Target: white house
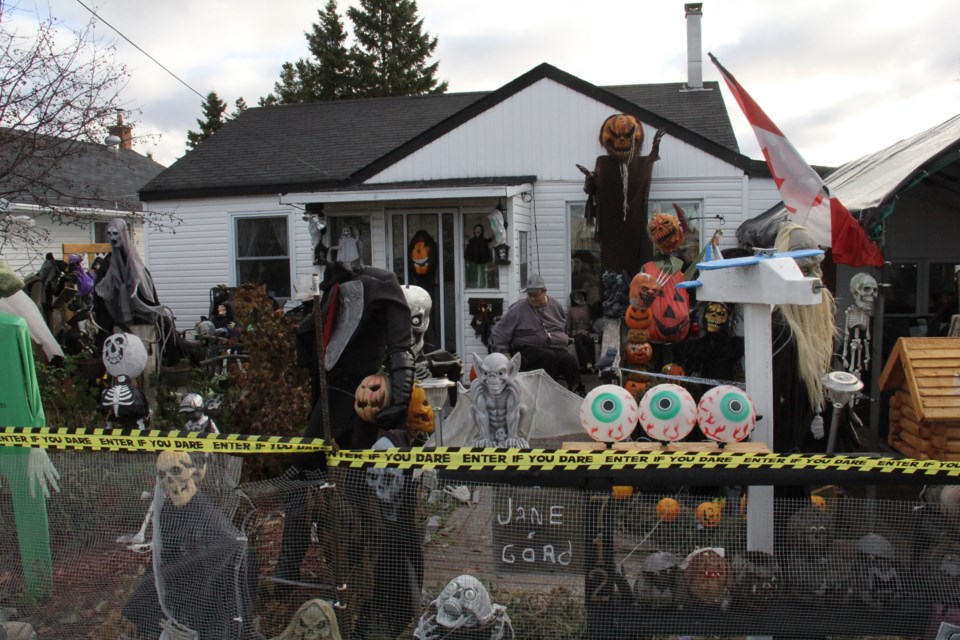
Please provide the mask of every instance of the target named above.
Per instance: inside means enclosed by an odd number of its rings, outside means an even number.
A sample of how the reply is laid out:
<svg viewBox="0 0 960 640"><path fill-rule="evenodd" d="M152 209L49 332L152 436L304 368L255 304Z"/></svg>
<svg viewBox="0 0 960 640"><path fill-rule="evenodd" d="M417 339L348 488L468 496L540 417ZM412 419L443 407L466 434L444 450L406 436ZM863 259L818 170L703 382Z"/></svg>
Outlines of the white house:
<svg viewBox="0 0 960 640"><path fill-rule="evenodd" d="M719 228L727 232L723 243L732 246L738 223L770 208L781 200L764 163L741 155L717 83L695 86L679 83L598 87L544 63L495 91L302 104L249 109L148 183L139 194L147 209L175 214L182 222L174 234L146 230L146 256L162 300L173 309L182 324L195 322L208 311L211 286L255 280L267 283L269 292L280 300L294 295L294 283L315 270L305 209L322 210L329 227L323 242L337 245L344 227L352 231L366 263L396 271L401 280L428 288L434 297L433 342L461 355L484 349L471 324L471 301L501 301L504 307L516 300L530 273L542 274L552 295L565 301L573 286L583 287L582 270L598 247L583 223L583 176L576 164L592 167L596 157L605 153L598 139L601 123L618 111L636 116L645 127L644 155L657 128L665 129L650 191L650 210L671 211L675 202L685 209L701 246ZM503 211L510 264L467 264L463 250L477 223L491 236L489 215L499 206ZM435 243L437 266L426 279L417 275L408 254L419 231L426 231Z"/></svg>

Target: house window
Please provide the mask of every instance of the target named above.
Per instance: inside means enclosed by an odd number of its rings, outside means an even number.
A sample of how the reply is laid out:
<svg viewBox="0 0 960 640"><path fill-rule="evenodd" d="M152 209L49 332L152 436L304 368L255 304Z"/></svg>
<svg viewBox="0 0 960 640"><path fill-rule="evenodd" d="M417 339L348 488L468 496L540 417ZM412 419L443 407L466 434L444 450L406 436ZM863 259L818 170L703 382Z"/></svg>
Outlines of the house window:
<svg viewBox="0 0 960 640"><path fill-rule="evenodd" d="M686 265L697 261L701 250L701 224L703 217L703 207L701 201L650 201L648 205L648 219L655 213L666 213L678 218L677 207L683 212L683 218L681 222L684 232L684 240L680 248L672 254L680 258Z"/></svg>
<svg viewBox="0 0 960 640"><path fill-rule="evenodd" d="M106 231L107 230L108 222L93 222L91 226L92 238L91 237L93 243L105 243L109 242Z"/></svg>
<svg viewBox="0 0 960 640"><path fill-rule="evenodd" d="M494 246L497 244L490 224L489 213L468 213L463 216L464 243L465 289L499 289L499 267L494 258Z"/></svg>
<svg viewBox="0 0 960 640"><path fill-rule="evenodd" d="M338 252L342 250L348 255L354 255L353 246L363 265L372 265L371 242L371 228L369 216L329 216L328 221L330 229L326 238L332 248L337 248Z"/></svg>
<svg viewBox="0 0 960 640"><path fill-rule="evenodd" d="M288 216L242 217L236 218L236 246L237 280L238 284L253 282L266 285L267 293L274 298L289 298L291 293L288 224Z"/></svg>
<svg viewBox="0 0 960 640"><path fill-rule="evenodd" d="M890 286L884 295L885 315L918 315L917 305L919 286L919 262L900 262L892 264L886 272L887 282Z"/></svg>
<svg viewBox="0 0 960 640"><path fill-rule="evenodd" d="M585 217L585 203L581 202L567 203L569 238L569 243L571 250L571 292L581 290L586 294L587 303L592 306L598 306L601 301L601 278L600 245L595 233L594 227L588 223Z"/></svg>

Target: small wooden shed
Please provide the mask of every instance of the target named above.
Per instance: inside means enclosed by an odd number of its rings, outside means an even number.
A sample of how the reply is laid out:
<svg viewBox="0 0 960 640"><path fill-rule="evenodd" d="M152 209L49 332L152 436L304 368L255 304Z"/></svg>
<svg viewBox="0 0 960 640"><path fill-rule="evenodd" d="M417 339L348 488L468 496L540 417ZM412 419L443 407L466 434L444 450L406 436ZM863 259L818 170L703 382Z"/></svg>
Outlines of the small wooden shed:
<svg viewBox="0 0 960 640"><path fill-rule="evenodd" d="M901 338L897 342L880 376L879 384L882 391L893 392L890 402L888 442L894 449L912 458L960 461L960 337L930 338Z"/></svg>

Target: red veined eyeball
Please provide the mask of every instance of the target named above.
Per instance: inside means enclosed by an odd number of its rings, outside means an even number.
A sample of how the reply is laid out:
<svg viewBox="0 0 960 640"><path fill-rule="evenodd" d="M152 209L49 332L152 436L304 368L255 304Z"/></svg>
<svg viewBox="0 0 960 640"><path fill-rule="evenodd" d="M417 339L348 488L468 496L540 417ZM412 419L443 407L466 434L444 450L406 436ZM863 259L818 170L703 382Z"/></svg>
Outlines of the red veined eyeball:
<svg viewBox="0 0 960 640"><path fill-rule="evenodd" d="M639 402L640 424L649 437L659 441L678 441L690 434L696 424L697 406L693 398L687 390L677 384L660 384L649 389Z"/></svg>
<svg viewBox="0 0 960 640"><path fill-rule="evenodd" d="M632 395L625 389L617 385L608 384L599 386L590 391L581 403L580 416L582 428L594 439L603 442L617 442L626 439L634 430L638 417L637 405Z"/></svg>
<svg viewBox="0 0 960 640"><path fill-rule="evenodd" d="M731 385L721 385L708 390L701 398L698 408L699 429L710 439L722 443L732 443L744 441L754 430L756 423L756 412L751 399L743 390Z"/></svg>

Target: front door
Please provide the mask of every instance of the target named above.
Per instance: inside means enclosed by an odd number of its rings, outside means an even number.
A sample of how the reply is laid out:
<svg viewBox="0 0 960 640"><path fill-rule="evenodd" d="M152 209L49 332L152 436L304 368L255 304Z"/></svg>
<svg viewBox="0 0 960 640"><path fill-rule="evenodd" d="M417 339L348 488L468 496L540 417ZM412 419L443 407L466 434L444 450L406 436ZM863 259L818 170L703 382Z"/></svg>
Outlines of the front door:
<svg viewBox="0 0 960 640"><path fill-rule="evenodd" d="M456 354L458 345L457 301L455 277L454 228L454 216L452 212L395 212L390 214L390 264L402 284L416 285L426 290L432 298L432 310L430 322L425 338L424 352L443 349Z"/></svg>

